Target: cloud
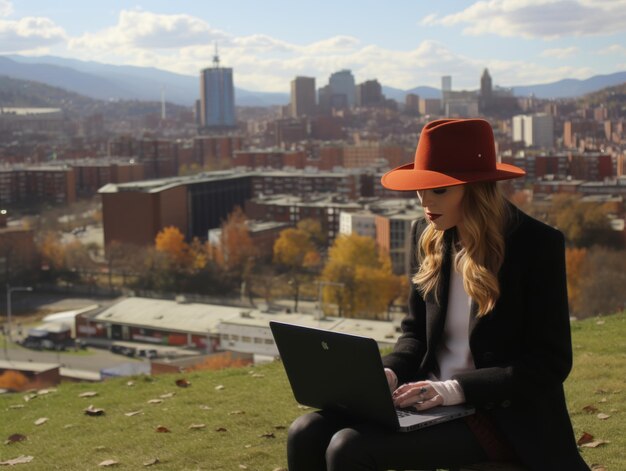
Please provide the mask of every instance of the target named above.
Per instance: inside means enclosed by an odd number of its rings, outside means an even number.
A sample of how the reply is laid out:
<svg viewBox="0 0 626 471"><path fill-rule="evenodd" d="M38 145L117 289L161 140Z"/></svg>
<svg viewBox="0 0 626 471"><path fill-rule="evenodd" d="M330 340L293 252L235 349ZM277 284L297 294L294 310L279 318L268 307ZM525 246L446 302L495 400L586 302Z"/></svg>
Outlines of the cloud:
<svg viewBox="0 0 626 471"><path fill-rule="evenodd" d="M221 42L229 40L230 36L219 30L212 28L203 20L186 14L172 15L163 15L144 11L121 10L117 25L94 34L88 33L70 41L70 49L92 49L109 50L113 48L168 49L174 49L196 45L210 44L215 41Z"/></svg>
<svg viewBox="0 0 626 471"><path fill-rule="evenodd" d="M612 45L607 47L597 52L600 54L603 55L626 55L626 48L624 45L618 44L614 44Z"/></svg>
<svg viewBox="0 0 626 471"><path fill-rule="evenodd" d="M542 57L546 57L560 59L564 59L570 57L580 51L577 47L569 47L567 48L559 48L547 49L543 51L540 55Z"/></svg>
<svg viewBox="0 0 626 471"><path fill-rule="evenodd" d="M430 15L422 19L421 24L431 26L437 25L448 26L466 25L463 33L473 35L493 34L501 36L550 39L566 36L580 36L610 34L623 32L626 28L626 0L480 0L460 12L444 16Z"/></svg>
<svg viewBox="0 0 626 471"><path fill-rule="evenodd" d="M11 2L7 0L0 0L0 17L6 17L12 14L13 12L13 6Z"/></svg>
<svg viewBox="0 0 626 471"><path fill-rule="evenodd" d="M17 21L5 20L0 20L0 52L4 53L11 52L26 51L39 48L46 47L63 42L68 38L64 29L58 26L51 20L47 18L35 17L24 17Z"/></svg>

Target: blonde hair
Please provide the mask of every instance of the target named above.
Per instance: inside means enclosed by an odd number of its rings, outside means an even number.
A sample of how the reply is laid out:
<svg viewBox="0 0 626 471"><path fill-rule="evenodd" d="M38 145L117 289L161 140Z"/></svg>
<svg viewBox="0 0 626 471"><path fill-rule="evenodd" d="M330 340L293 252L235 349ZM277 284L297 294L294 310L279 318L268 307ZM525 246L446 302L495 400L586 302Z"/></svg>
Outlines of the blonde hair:
<svg viewBox="0 0 626 471"><path fill-rule="evenodd" d="M454 260L454 268L462 274L464 287L469 295L478 305L477 317L482 317L493 309L500 294L498 274L504 258L504 231L509 215L508 206L495 181L466 184L461 206L462 208L464 232L463 247L457 253ZM445 246L445 231L436 230L430 223L419 239L417 255L420 265L418 272L413 276L412 281L423 296L432 295L439 304L441 277Z"/></svg>

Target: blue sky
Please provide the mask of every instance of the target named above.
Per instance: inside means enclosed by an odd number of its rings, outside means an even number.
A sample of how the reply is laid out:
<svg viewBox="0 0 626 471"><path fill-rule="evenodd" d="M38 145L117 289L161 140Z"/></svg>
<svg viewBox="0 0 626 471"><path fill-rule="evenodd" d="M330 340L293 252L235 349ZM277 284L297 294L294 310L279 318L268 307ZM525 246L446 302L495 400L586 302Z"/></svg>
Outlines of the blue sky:
<svg viewBox="0 0 626 471"><path fill-rule="evenodd" d="M326 84L330 73L345 68L352 70L358 82L376 78L385 85L406 89L421 85L440 86L441 75L451 75L454 90L477 88L483 68L488 68L496 85L508 86L544 83L566 78L583 78L626 70L626 0L454 0L426 1L320 0L308 2L296 0L223 0L219 1L157 0L138 2L111 0L92 2L81 0L0 0L0 54L51 55L110 63L156 67L192 76L210 64L215 42L219 44L222 65L234 68L236 85L250 90L287 92L292 77L299 75L316 77L317 87Z"/></svg>

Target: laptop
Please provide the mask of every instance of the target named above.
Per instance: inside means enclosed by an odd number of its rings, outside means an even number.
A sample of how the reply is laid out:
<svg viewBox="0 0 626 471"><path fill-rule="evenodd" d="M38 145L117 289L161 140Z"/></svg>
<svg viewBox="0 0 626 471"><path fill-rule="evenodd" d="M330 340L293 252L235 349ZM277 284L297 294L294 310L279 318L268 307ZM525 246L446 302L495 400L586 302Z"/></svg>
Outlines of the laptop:
<svg viewBox="0 0 626 471"><path fill-rule="evenodd" d="M384 371L378 345L372 338L274 321L270 321L270 327L295 398L298 403L316 408L335 410L363 421L372 422L396 431L408 432L469 415L476 411L473 407L466 405L436 407L425 411L395 408Z"/></svg>

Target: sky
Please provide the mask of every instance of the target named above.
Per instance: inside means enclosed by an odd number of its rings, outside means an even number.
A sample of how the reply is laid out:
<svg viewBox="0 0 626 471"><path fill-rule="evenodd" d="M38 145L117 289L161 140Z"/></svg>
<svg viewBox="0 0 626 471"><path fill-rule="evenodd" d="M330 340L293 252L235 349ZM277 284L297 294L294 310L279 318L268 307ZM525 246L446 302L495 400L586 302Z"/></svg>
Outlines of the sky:
<svg viewBox="0 0 626 471"><path fill-rule="evenodd" d="M440 88L442 75L451 75L453 90L477 89L483 69L488 68L495 85L506 87L553 82L565 78L582 79L626 70L626 0L387 0L315 0L150 0L137 2L120 0L0 0L0 54L49 55L121 65L149 66L187 75L198 75L201 68L210 67L217 43L221 66L234 68L235 86L249 90L271 92L288 92L291 80L296 76L316 77L316 87L327 85L329 74L342 69L351 69L358 83L375 78L385 85L405 90L424 85Z"/></svg>

